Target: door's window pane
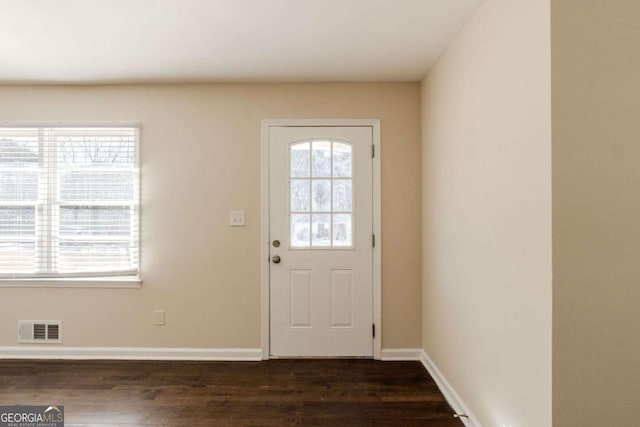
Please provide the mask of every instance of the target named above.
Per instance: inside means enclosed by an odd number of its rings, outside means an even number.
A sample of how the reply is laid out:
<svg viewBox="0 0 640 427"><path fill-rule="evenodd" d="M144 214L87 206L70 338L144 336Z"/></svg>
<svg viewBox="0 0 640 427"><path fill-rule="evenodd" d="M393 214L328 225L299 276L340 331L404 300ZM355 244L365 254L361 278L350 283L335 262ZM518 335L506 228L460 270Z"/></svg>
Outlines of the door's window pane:
<svg viewBox="0 0 640 427"><path fill-rule="evenodd" d="M333 212L352 212L352 180L348 179L339 179L333 181Z"/></svg>
<svg viewBox="0 0 640 427"><path fill-rule="evenodd" d="M313 141L312 146L312 177L331 177L331 142L327 141Z"/></svg>
<svg viewBox="0 0 640 427"><path fill-rule="evenodd" d="M331 181L323 179L324 180L312 180L312 212L331 212L331 187L330 185Z"/></svg>
<svg viewBox="0 0 640 427"><path fill-rule="evenodd" d="M310 246L310 214L291 214L291 246L301 248Z"/></svg>
<svg viewBox="0 0 640 427"><path fill-rule="evenodd" d="M333 247L346 248L353 247L353 187L352 183L353 159L352 146L348 143L322 140L290 144L289 199L290 229L290 247L295 248L329 248Z"/></svg>
<svg viewBox="0 0 640 427"><path fill-rule="evenodd" d="M317 247L318 246L331 246L331 215L327 214L313 214L312 217L312 245Z"/></svg>
<svg viewBox="0 0 640 427"><path fill-rule="evenodd" d="M347 144L337 142L333 142L333 177L352 177L352 153L351 146Z"/></svg>
<svg viewBox="0 0 640 427"><path fill-rule="evenodd" d="M333 246L352 246L352 214L333 214Z"/></svg>
<svg viewBox="0 0 640 427"><path fill-rule="evenodd" d="M307 179L291 179L291 189L290 193L291 203L291 212L310 212L310 181Z"/></svg>
<svg viewBox="0 0 640 427"><path fill-rule="evenodd" d="M291 177L310 177L310 143L306 143L300 143L291 145L290 155L291 163L290 168L291 166Z"/></svg>

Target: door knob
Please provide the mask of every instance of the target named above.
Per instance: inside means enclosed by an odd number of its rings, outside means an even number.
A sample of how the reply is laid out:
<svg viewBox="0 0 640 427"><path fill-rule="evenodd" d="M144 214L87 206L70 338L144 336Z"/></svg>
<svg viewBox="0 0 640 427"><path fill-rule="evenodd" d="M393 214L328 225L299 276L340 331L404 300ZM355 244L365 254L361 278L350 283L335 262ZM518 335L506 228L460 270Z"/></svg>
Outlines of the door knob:
<svg viewBox="0 0 640 427"><path fill-rule="evenodd" d="M277 264L280 263L281 260L280 256L276 255L272 257L272 259L273 263Z"/></svg>

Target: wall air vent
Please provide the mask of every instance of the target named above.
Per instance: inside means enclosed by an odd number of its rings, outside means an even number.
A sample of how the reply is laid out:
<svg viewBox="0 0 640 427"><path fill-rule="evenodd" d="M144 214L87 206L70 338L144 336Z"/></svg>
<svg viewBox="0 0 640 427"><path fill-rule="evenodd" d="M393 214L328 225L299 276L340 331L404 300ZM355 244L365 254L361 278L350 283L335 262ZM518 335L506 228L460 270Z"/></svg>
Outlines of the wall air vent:
<svg viewBox="0 0 640 427"><path fill-rule="evenodd" d="M32 321L18 320L18 343L62 343L62 321Z"/></svg>

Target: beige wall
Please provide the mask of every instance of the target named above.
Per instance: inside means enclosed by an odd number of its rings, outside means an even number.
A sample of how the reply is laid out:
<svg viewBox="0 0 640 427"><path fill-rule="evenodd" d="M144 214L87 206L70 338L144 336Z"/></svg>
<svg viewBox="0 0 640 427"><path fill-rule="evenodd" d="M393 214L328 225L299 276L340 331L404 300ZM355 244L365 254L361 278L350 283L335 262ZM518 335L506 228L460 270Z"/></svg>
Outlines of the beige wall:
<svg viewBox="0 0 640 427"><path fill-rule="evenodd" d="M640 396L640 50L640 3L636 0L599 1L593 0L552 0L553 166L553 425L590 427L638 425L637 407Z"/></svg>
<svg viewBox="0 0 640 427"><path fill-rule="evenodd" d="M422 88L423 163L423 343L425 350L483 426L543 427L551 424L551 156L549 2L522 0L485 0L425 79Z"/></svg>
<svg viewBox="0 0 640 427"><path fill-rule="evenodd" d="M362 84L219 84L201 85L59 86L0 86L0 121L81 121L134 120L142 122L142 264L144 284L139 290L97 289L0 289L0 346L16 346L16 319L63 320L65 346L126 346L149 347L260 348L260 279L259 275L260 121L266 118L381 118L382 140L383 268L383 347L419 347L421 338L420 230L420 96L418 83ZM229 228L228 210L246 209L247 227ZM167 326L154 327L152 315L155 308L166 308Z"/></svg>

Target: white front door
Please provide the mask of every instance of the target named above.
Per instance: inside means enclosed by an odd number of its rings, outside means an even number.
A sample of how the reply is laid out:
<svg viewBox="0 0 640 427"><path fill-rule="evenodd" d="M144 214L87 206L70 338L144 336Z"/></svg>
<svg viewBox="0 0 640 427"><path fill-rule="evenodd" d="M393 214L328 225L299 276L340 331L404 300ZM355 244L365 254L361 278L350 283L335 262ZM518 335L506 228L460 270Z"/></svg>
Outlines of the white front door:
<svg viewBox="0 0 640 427"><path fill-rule="evenodd" d="M373 356L373 326L372 169L372 127L283 127L269 127L270 285L270 351L272 356Z"/></svg>

